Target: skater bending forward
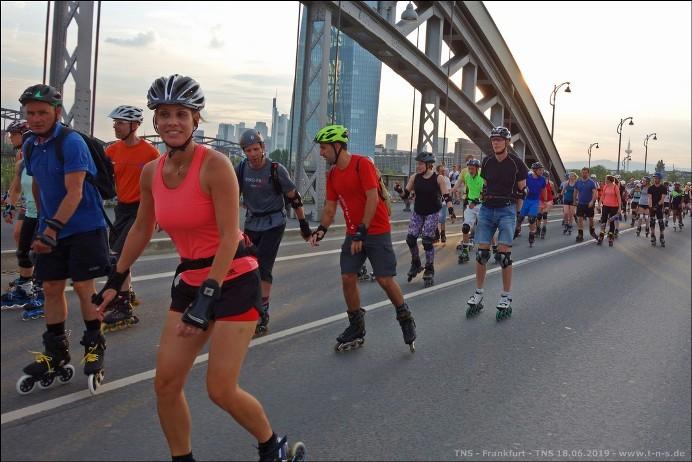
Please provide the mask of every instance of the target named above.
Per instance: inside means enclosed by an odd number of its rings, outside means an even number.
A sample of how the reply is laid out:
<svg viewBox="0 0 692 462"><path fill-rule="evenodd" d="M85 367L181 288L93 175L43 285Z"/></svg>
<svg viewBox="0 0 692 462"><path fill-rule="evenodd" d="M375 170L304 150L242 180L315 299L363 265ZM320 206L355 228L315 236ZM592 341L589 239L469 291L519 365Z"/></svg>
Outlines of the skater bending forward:
<svg viewBox="0 0 692 462"><path fill-rule="evenodd" d="M483 159L481 173L487 185L483 198L483 205L479 213L475 238L478 248L476 255L476 291L468 300L469 310L473 311L482 308L483 292L486 273L486 265L490 258L490 248L491 240L496 231L499 231L498 244L498 252L502 273L503 290L497 305L497 319L499 320L511 314L511 286L512 270L511 249L516 220L516 210L515 201L519 191L525 189L528 170L525 164L517 155L509 152L510 132L506 127L496 127L491 130L490 136L493 153Z"/></svg>
<svg viewBox="0 0 692 462"><path fill-rule="evenodd" d="M260 403L238 385L238 377L261 310L261 287L257 261L239 228L239 187L233 168L226 156L193 141L192 134L197 128L206 99L198 83L190 77L174 74L154 81L147 94L148 107L154 111L154 128L166 144L167 153L144 167L141 178L141 198L136 220L129 233L116 267L99 296L103 297L98 310L103 310L115 295L131 266L148 244L157 222L169 234L181 258L171 289L171 303L161 334L154 382L159 419L174 461L192 461L191 436L191 414L182 388L195 359L206 343L210 342L207 376L207 391L212 401L227 412L258 441L260 460L277 460L286 443L284 439L278 440Z"/></svg>
<svg viewBox="0 0 692 462"><path fill-rule="evenodd" d="M370 261L376 281L383 288L396 310L396 317L402 329L405 343L414 351L415 323L410 310L394 277L396 273L396 257L392 247L390 222L386 204L380 197L375 166L363 156L351 155L347 149L349 132L346 127L339 125L328 125L318 131L314 139L319 145L320 155L332 166L327 176L326 199L320 225L312 234L309 243L315 247L323 239L335 216L338 200L344 213L346 224L346 236L341 248L340 261L342 286L347 308L349 326L337 339L336 351L342 351L363 345L365 333L364 311L361 307L359 291L357 283L358 273L366 258Z"/></svg>

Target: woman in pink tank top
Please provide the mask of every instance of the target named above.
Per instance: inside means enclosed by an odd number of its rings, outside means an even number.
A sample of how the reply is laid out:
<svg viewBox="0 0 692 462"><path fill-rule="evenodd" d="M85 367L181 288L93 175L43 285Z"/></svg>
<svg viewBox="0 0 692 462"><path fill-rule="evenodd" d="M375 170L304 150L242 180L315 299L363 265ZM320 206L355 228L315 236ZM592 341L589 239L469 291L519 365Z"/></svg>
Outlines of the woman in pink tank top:
<svg viewBox="0 0 692 462"><path fill-rule="evenodd" d="M258 319L261 300L260 280L257 261L239 228L239 189L234 170L227 156L194 142L191 136L198 125L205 100L202 90L194 79L176 74L155 80L148 92L148 107L154 110L154 127L168 147L167 154L145 165L141 178L141 200L137 218L130 231L115 270L99 295L104 298L98 309L103 310L116 293L114 289L120 285L151 238L156 222L168 232L182 259L173 282L171 306L162 331L157 359L155 386L159 419L174 461L192 461L190 413L183 390L186 379L196 357L207 341L211 341L207 374L207 385L210 398L258 440L261 460L276 460L281 450L286 455L286 438L277 439L260 403L238 386L238 376ZM295 451L304 450L299 442Z"/></svg>

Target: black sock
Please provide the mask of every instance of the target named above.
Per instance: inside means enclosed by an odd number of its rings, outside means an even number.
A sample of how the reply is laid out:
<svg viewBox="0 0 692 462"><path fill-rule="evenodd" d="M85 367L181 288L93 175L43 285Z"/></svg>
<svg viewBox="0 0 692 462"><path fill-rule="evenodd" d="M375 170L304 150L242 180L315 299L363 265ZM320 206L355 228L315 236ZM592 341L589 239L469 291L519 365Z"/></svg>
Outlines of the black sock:
<svg viewBox="0 0 692 462"><path fill-rule="evenodd" d="M52 324L48 324L46 325L47 331L56 335L61 335L65 333L65 322L59 322L61 323Z"/></svg>
<svg viewBox="0 0 692 462"><path fill-rule="evenodd" d="M101 322L99 319L95 319L90 321L84 320L85 327L86 326L87 331L100 330Z"/></svg>
<svg viewBox="0 0 692 462"><path fill-rule="evenodd" d="M192 455L192 452L189 453L184 455L174 456L172 456L172 462L195 462L195 460Z"/></svg>
<svg viewBox="0 0 692 462"><path fill-rule="evenodd" d="M276 442L276 434L272 433L271 437L265 442L259 442L258 440L258 448L261 452L265 448L273 446Z"/></svg>

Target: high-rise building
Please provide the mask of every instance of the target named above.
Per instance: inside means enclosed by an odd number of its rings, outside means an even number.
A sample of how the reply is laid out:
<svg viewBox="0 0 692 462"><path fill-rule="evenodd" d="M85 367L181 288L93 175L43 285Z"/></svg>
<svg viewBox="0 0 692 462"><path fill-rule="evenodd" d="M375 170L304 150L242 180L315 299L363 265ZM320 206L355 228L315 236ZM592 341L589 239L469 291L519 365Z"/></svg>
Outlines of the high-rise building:
<svg viewBox="0 0 692 462"><path fill-rule="evenodd" d="M396 151L397 149L398 139L398 135L396 134L386 134L385 150L390 151Z"/></svg>
<svg viewBox="0 0 692 462"><path fill-rule="evenodd" d="M236 140L239 140L246 128L245 122L241 122L236 125Z"/></svg>
<svg viewBox="0 0 692 462"><path fill-rule="evenodd" d="M335 123L346 126L351 132L348 146L349 152L371 155L374 151L378 112L381 69L381 62L341 31L338 35L338 64L322 71L330 72L327 97L328 101L327 116L330 122L333 114ZM305 13L302 19L297 74L297 83L295 103L291 113L296 120L300 120L301 103L300 99L300 83L303 77L303 62L305 46L305 36L304 32L307 28L307 17ZM298 150L298 130L306 129L309 136L313 136L319 128L316 120L312 119L309 127L300 127L295 123L292 139L294 153ZM332 26L330 59L333 63L336 58L337 30ZM377 1L365 1L371 7L376 9ZM335 68L340 70L335 80L332 73ZM333 96L336 90L336 106Z"/></svg>
<svg viewBox="0 0 692 462"><path fill-rule="evenodd" d="M256 122L254 129L260 133L262 135L263 139L267 139L268 135L269 135L268 128L267 124L264 122Z"/></svg>
<svg viewBox="0 0 692 462"><path fill-rule="evenodd" d="M220 123L218 129L217 138L223 140L230 141L234 141L235 137L235 127L233 124L225 123Z"/></svg>
<svg viewBox="0 0 692 462"><path fill-rule="evenodd" d="M276 103L276 98L273 98L271 137L272 141L270 149L270 152L279 149L287 149L288 145L288 125L289 119L287 114L279 114L279 112Z"/></svg>
<svg viewBox="0 0 692 462"><path fill-rule="evenodd" d="M440 157L443 153L445 154L449 152L449 140L448 138L436 137L437 139L437 150L435 154Z"/></svg>
<svg viewBox="0 0 692 462"><path fill-rule="evenodd" d="M469 140L464 138L460 138L455 142L454 155L455 162L453 163L460 164L465 167L465 160L466 156L470 154L474 156L476 159L480 160L482 151L476 144Z"/></svg>
<svg viewBox="0 0 692 462"><path fill-rule="evenodd" d="M198 129L193 132L193 137L195 140L196 141L201 141L202 137L203 139L205 135L205 133L203 129Z"/></svg>

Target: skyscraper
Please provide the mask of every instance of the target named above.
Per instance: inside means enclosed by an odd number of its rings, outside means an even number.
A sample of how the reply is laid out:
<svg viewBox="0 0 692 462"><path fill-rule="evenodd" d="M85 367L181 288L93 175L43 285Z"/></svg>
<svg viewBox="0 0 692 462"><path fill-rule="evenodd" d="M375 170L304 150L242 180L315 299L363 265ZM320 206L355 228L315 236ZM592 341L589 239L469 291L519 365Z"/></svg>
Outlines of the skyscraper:
<svg viewBox="0 0 692 462"><path fill-rule="evenodd" d="M217 138L220 139L230 141L234 141L235 133L235 127L233 124L225 123L220 123L218 129Z"/></svg>
<svg viewBox="0 0 692 462"><path fill-rule="evenodd" d="M256 122L255 129L257 131L262 135L263 139L266 139L268 136L268 128L266 123L264 122Z"/></svg>
<svg viewBox="0 0 692 462"><path fill-rule="evenodd" d="M398 139L398 135L396 134L386 134L385 150L390 151L396 151L397 149Z"/></svg>
<svg viewBox="0 0 692 462"><path fill-rule="evenodd" d="M338 54L338 66L332 66L322 72L330 72L329 81L327 116L330 123L333 117L335 123L346 126L350 131L350 138L348 148L350 152L370 155L374 154L375 138L377 123L381 70L381 62L352 39L342 32L338 33L334 26L331 32L331 43L330 58L332 62L337 59L336 52L337 34L339 39ZM307 15L304 14L302 19L297 74L297 82L295 103L291 114L296 120L300 120L301 101L300 96L303 71L303 59L305 47L305 37L304 32L307 28ZM297 152L298 130L302 128L295 123L292 136L293 152ZM312 136L319 128L314 118L307 128L308 135ZM370 7L376 8L377 1L366 1ZM335 68L340 70L335 80L333 73ZM336 89L336 105L334 105L333 93Z"/></svg>

